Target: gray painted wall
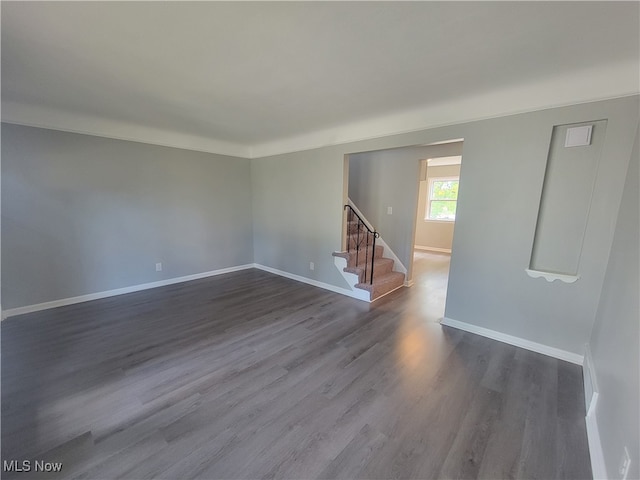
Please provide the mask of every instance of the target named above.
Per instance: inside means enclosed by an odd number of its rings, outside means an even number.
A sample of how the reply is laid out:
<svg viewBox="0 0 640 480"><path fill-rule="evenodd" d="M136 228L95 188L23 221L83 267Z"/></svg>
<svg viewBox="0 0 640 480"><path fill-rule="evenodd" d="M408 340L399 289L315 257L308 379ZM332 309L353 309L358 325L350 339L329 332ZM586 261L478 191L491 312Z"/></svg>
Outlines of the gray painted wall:
<svg viewBox="0 0 640 480"><path fill-rule="evenodd" d="M575 275L579 268L581 249L591 204L591 199L601 157L602 146L606 135L606 120L590 123L593 127L590 145L565 148L565 140L568 129L577 125L555 126L547 162L530 268L536 270L571 275Z"/></svg>
<svg viewBox="0 0 640 480"><path fill-rule="evenodd" d="M420 168L420 161L423 157L423 149L415 147L354 154L349 156L349 197L391 248L405 267L409 268L413 260L413 240ZM392 208L392 215L387 214L388 206Z"/></svg>
<svg viewBox="0 0 640 480"><path fill-rule="evenodd" d="M640 171L639 130L626 179L621 207L617 219L614 238L601 297L590 342L599 393L596 415L607 470L608 478L621 478L617 471L624 447L628 447L632 462L628 479L640 479L640 441L638 427L640 423L640 354L639 349L640 327L640 304L639 300L640 284L640 208L639 183Z"/></svg>
<svg viewBox="0 0 640 480"><path fill-rule="evenodd" d="M343 184L343 157L336 148L327 148L271 157L252 161L251 173L253 197L254 235L254 258L256 263L279 270L344 288L349 287L334 265L331 253L340 250L341 243ZM315 270L309 270L310 261L315 264Z"/></svg>
<svg viewBox="0 0 640 480"><path fill-rule="evenodd" d="M253 160L247 160L87 136L11 125L3 126L2 201L3 304L10 308L254 262L335 286L347 287L330 254L341 247L346 155L464 138L464 157L446 310L447 317L580 354L591 334L638 119L638 96L634 96L450 126ZM530 260L547 155L554 126L607 118L608 124L584 240L578 280L574 285L529 278L524 271ZM412 182L406 189L404 204L416 207L418 157L399 167ZM412 244L412 226L398 234ZM165 271L156 274L154 264L162 260ZM415 211L411 214L406 226L415 223Z"/></svg>
<svg viewBox="0 0 640 480"><path fill-rule="evenodd" d="M609 471L614 475L623 443L635 458L631 478L638 476L638 361L638 147L631 153L638 122L638 96L450 126L260 159L247 160L89 136L2 124L2 296L5 309L254 262L340 287L347 287L333 263L331 252L340 249L342 232L342 206L345 200L344 155L464 138L464 158L446 310L447 317L577 353L590 338L600 389L598 419ZM547 155L553 126L607 118L608 125L588 219L579 271L581 277L574 285L529 278L524 271L530 259ZM417 185L416 169L406 165L415 189ZM616 225L625 177L627 181L622 209ZM165 270L156 274L153 264L162 260ZM315 271L309 271L309 261L315 262ZM626 174L630 157L635 162Z"/></svg>
<svg viewBox="0 0 640 480"><path fill-rule="evenodd" d="M253 262L250 168L250 160L137 143L2 123L2 308L7 309L209 271ZM163 262L163 271L155 272L155 262Z"/></svg>
<svg viewBox="0 0 640 480"><path fill-rule="evenodd" d="M633 96L456 125L283 155L252 160L254 215L255 261L337 286L345 286L333 263L331 252L340 249L342 230L341 199L343 195L343 161L346 154L425 144L447 140L465 138L458 209L446 309L447 317L580 354L589 338L603 281L623 184L638 120L638 96ZM603 146L601 167L596 181L582 254L578 282L569 284L530 278L525 272L530 260L546 161L554 126L608 118L607 133ZM308 238L313 246L292 246L292 232L295 237ZM317 259L315 272L310 274L308 263Z"/></svg>
<svg viewBox="0 0 640 480"><path fill-rule="evenodd" d="M418 206L416 220L416 224L415 245L425 247L450 250L452 247L455 222L448 221L426 220L427 200L429 189L429 179L435 177L442 177L459 176L460 172L460 165L448 165L446 166L434 166L426 168L426 179L420 181L419 190Z"/></svg>
<svg viewBox="0 0 640 480"><path fill-rule="evenodd" d="M456 225L445 315L454 319L582 355L591 332L606 266L606 261L613 235L613 228L638 120L638 99L635 97L549 110L479 122L465 134L464 157L462 167L458 217ZM530 278L523 272L530 259L545 167L553 126L608 118L607 134L603 146L601 164L594 187L592 204L587 223L578 273L581 279L570 285L557 281L550 283L542 278Z"/></svg>
<svg viewBox="0 0 640 480"><path fill-rule="evenodd" d="M423 159L460 154L460 142L449 144L427 146L413 146L375 151L362 152L349 155L349 169L348 190L350 198L378 232L408 270L408 275L411 279L413 256L413 250L416 228L416 213L418 209L419 186ZM392 207L392 215L387 214L388 207Z"/></svg>

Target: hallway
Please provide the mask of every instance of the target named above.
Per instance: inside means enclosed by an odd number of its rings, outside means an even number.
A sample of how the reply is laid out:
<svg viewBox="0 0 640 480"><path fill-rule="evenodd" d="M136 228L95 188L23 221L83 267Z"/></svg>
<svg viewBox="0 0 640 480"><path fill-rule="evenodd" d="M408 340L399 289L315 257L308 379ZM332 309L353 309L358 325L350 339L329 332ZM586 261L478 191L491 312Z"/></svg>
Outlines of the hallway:
<svg viewBox="0 0 640 480"><path fill-rule="evenodd" d="M412 301L429 323L433 322L438 323L444 315L446 299L448 278L451 254L430 252L419 250L414 250L413 276L414 286L410 289Z"/></svg>

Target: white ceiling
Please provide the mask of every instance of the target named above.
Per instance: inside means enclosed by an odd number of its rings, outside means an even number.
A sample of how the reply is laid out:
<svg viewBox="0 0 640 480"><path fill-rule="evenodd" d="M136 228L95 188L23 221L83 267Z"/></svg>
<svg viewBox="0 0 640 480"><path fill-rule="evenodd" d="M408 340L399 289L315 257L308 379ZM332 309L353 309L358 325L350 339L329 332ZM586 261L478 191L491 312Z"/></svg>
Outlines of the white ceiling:
<svg viewBox="0 0 640 480"><path fill-rule="evenodd" d="M469 120L637 93L639 89L639 2L121 2L2 2L2 119L7 121L250 157L256 157Z"/></svg>

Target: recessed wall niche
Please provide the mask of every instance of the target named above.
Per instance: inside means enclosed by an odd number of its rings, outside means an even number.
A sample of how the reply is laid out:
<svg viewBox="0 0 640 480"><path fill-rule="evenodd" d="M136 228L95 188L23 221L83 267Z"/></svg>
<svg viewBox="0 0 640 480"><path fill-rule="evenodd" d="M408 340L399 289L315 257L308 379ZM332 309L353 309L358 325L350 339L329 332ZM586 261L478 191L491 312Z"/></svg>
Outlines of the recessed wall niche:
<svg viewBox="0 0 640 480"><path fill-rule="evenodd" d="M580 260L599 163L606 131L607 119L574 124L554 126L552 133L538 215L534 240L528 273L535 277L543 276L550 281L557 279L571 283L579 278Z"/></svg>

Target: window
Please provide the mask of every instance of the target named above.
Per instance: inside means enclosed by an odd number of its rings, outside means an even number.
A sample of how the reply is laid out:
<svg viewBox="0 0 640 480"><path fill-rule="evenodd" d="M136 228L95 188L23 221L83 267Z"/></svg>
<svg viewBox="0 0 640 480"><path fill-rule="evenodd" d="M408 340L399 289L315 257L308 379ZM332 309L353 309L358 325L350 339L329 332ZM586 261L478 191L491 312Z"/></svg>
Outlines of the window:
<svg viewBox="0 0 640 480"><path fill-rule="evenodd" d="M459 177L434 177L429 179L429 187L427 199L426 212L425 220L455 221L457 202Z"/></svg>

